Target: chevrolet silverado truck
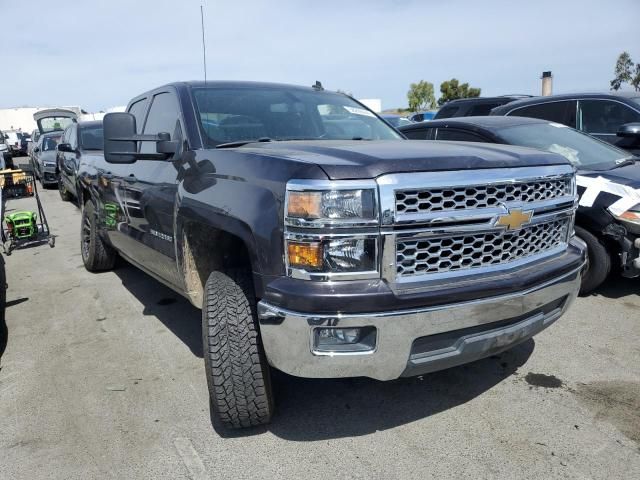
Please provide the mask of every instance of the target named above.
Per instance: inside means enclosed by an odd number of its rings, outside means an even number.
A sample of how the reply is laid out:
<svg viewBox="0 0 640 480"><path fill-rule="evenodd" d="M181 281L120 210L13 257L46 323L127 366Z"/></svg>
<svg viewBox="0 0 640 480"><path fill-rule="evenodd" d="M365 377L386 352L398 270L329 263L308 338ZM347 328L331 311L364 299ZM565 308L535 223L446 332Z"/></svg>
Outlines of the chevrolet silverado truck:
<svg viewBox="0 0 640 480"><path fill-rule="evenodd" d="M466 363L509 349L546 328L564 313L578 293L585 257L584 244L573 235L577 200L574 167L561 155L520 147L448 142L433 144L408 141L370 110L347 95L325 91L318 82L313 88L250 82L187 82L166 85L133 98L125 111L104 116L104 157L88 157L79 170L82 209L81 250L85 267L91 271L111 269L118 255L182 295L202 311L204 361L214 419L226 426L238 428L268 423L275 409L269 370L273 368L295 376L319 378L366 377L381 380L420 375Z"/></svg>

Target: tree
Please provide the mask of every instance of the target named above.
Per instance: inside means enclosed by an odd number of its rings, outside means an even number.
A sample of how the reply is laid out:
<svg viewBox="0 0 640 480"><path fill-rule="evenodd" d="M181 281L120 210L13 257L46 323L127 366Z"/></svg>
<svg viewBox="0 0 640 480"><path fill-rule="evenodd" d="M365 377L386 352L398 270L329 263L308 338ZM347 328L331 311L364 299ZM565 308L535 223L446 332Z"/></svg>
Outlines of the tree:
<svg viewBox="0 0 640 480"><path fill-rule="evenodd" d="M441 83L440 88L441 96L438 100L438 105L441 106L451 100L462 98L480 97L481 88L476 88L470 87L468 83L460 84L458 80L454 78L452 79Z"/></svg>
<svg viewBox="0 0 640 480"><path fill-rule="evenodd" d="M632 76L634 65L628 52L626 51L620 54L616 62L614 73L616 77L610 82L611 90L616 91L620 89L623 83L631 83L633 79ZM638 90L637 86L635 90Z"/></svg>
<svg viewBox="0 0 640 480"><path fill-rule="evenodd" d="M434 87L432 83L422 80L419 82L410 84L410 89L407 93L408 103L410 111L418 111L436 108L436 102L434 92Z"/></svg>
<svg viewBox="0 0 640 480"><path fill-rule="evenodd" d="M640 63L637 63L635 67L635 73L633 77L630 82L633 87L634 87L636 91L640 91Z"/></svg>

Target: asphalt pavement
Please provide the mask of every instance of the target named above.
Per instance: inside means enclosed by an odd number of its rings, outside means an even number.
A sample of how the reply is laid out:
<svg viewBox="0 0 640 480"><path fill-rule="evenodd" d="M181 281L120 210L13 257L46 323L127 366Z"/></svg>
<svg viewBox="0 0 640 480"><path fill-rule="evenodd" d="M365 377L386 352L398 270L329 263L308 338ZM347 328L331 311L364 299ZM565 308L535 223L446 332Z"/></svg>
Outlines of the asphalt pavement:
<svg viewBox="0 0 640 480"><path fill-rule="evenodd" d="M8 285L5 321L0 320L0 479L240 479L261 478L324 479L486 479L640 479L640 280L613 279L594 295L578 299L566 315L539 336L502 355L423 377L386 382L365 379L309 380L279 374L274 378L278 409L271 425L249 431L227 432L212 424L204 372L199 310L175 293L122 260L112 272L92 274L83 268L79 245L80 213L74 204L61 202L57 190L42 191L43 204L57 242L54 249L45 244L14 252L5 259ZM33 208L33 204L23 200L9 202L8 208Z"/></svg>

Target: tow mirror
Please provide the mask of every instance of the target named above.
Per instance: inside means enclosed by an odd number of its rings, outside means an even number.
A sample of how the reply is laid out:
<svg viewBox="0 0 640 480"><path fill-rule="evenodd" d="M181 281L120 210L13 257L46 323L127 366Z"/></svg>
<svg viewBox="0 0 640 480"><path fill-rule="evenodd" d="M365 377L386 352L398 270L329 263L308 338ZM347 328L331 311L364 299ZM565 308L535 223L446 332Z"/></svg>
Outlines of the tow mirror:
<svg viewBox="0 0 640 480"><path fill-rule="evenodd" d="M105 114L103 121L104 147L104 152L105 160L110 163L123 164L128 164L133 163L137 160L136 156L137 150L137 143L133 138L136 134L136 120L135 116L129 113L121 112L114 112Z"/></svg>
<svg viewBox="0 0 640 480"><path fill-rule="evenodd" d="M138 160L166 160L172 157L179 149L179 142L171 141L170 134L163 132L156 135L136 134L136 118L131 113L116 112L106 114L103 120L104 146L105 160L110 163L132 163ZM143 153L138 151L138 142L156 142L156 153Z"/></svg>
<svg viewBox="0 0 640 480"><path fill-rule="evenodd" d="M636 122L624 124L620 126L617 132L617 136L622 137L629 138L633 138L640 141L640 123Z"/></svg>
<svg viewBox="0 0 640 480"><path fill-rule="evenodd" d="M72 147L69 143L60 143L59 145L58 143L57 149L58 151L70 153L74 153L74 149Z"/></svg>

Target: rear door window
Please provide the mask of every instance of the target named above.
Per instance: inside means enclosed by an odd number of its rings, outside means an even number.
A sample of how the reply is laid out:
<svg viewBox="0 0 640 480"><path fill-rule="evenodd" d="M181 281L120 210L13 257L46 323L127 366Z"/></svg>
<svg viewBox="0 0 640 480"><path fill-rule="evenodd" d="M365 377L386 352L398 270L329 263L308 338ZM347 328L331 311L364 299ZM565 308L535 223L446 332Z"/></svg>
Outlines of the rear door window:
<svg viewBox="0 0 640 480"><path fill-rule="evenodd" d="M422 128L420 129L412 129L407 131L403 131L403 133L408 139L417 140L429 140L433 138L433 134L434 128Z"/></svg>
<svg viewBox="0 0 640 480"><path fill-rule="evenodd" d="M527 106L513 110L508 113L509 116L518 116L536 118L563 124L575 128L576 122L576 100L569 100L567 101L557 101Z"/></svg>
<svg viewBox="0 0 640 480"><path fill-rule="evenodd" d="M640 114L629 107L617 101L593 99L595 100L580 100L578 106L578 129L590 134L616 134L620 126L626 123L640 122Z"/></svg>
<svg viewBox="0 0 640 480"><path fill-rule="evenodd" d="M454 105L450 106L445 106L443 107L439 110L434 118L438 119L454 117L459 109L459 107Z"/></svg>
<svg viewBox="0 0 640 480"><path fill-rule="evenodd" d="M481 136L472 132L457 129L449 128L438 128L436 135L436 140L460 141L471 142L487 142Z"/></svg>

